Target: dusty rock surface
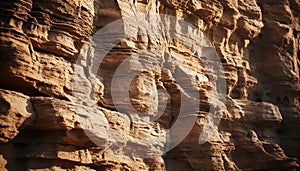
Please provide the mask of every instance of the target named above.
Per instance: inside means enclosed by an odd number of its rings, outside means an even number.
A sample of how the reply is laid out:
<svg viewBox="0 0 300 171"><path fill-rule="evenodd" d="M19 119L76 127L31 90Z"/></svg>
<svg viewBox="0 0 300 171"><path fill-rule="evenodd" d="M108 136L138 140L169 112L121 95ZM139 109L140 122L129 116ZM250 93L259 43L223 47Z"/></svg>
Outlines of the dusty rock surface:
<svg viewBox="0 0 300 171"><path fill-rule="evenodd" d="M299 170L300 148L300 105L299 88L300 24L300 0L118 0L11 0L0 1L0 170L56 171L117 171L121 170L136 171L150 170L191 171L211 170L220 171L255 170L294 171ZM119 22L112 28L105 30L105 26L119 19L140 15L145 16L135 21L131 20ZM97 64L97 52L106 50L109 46L113 46L103 59L95 72L93 66ZM181 21L186 21L189 25L171 19L166 16L172 16ZM146 27L151 30L158 30L157 34L150 34ZM101 29L105 36L96 37ZM207 39L198 39L203 34ZM161 16L149 14L165 14ZM123 37L118 37L121 31ZM116 42L110 42L117 37ZM157 117L157 111L162 112ZM103 41L99 47L99 41Z"/></svg>

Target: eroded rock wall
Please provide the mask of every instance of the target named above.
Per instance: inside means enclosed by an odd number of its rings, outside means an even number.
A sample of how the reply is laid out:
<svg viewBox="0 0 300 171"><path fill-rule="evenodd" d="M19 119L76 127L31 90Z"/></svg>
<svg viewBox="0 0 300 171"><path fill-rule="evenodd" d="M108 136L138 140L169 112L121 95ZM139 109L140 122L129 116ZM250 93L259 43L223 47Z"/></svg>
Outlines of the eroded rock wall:
<svg viewBox="0 0 300 171"><path fill-rule="evenodd" d="M300 41L299 12L300 2L296 0L277 1L273 0L188 0L132 0L13 0L0 2L0 52L0 128L0 170L171 170L295 170L299 167L296 160L300 158L299 143L299 61ZM148 36L138 33L144 31L142 26L131 29L125 22L117 26L130 39L122 40L109 52L102 62L97 73L91 73L91 66L93 47L92 36L108 24L118 19L146 13L171 15L189 22L195 29L204 33L211 43L200 41L203 45L198 54L167 36L173 30L193 45L193 32L176 23L166 24L158 20L157 25L164 26L164 34ZM199 143L205 125L213 113L212 108L221 112L217 130L203 143ZM204 66L215 62L205 56L210 54L210 44L215 49L223 69L219 76ZM97 137L97 142L93 141L94 134L87 132L83 121L93 122L92 113L97 115L97 128L109 132ZM166 107L161 117L152 122L146 122L150 118L154 118L160 102L165 102ZM226 79L226 91L214 93L217 88L216 82L221 79ZM125 81L132 72L139 72L130 85L129 90L124 90ZM186 87L193 87L202 96L199 102L188 93ZM169 137L171 144L179 143L175 148L164 153L164 144ZM139 53L153 48L157 51L167 49L164 54L148 53ZM90 96L84 92L94 93L93 98L97 103L96 107L89 106ZM181 134L188 126L192 126L183 141L179 142ZM114 74L122 63L127 67L116 78ZM80 86L75 88L80 97L74 98L74 82L79 81ZM167 137L167 130L177 124L181 125ZM155 155L146 158L139 155L140 151ZM225 101L214 101L215 95L225 97ZM130 101L125 100L124 91L129 91ZM149 62L154 69L143 72ZM133 122L129 116L137 116L140 122ZM179 116L180 108L189 109L183 111L184 117ZM134 112L147 112L147 115L140 116ZM194 126L188 122L191 118L195 120ZM157 96L151 96L152 92L159 92ZM179 99L188 102L186 107ZM78 107L85 112L78 114ZM148 138L157 140L149 143ZM223 111L219 106L226 106ZM116 99L112 93L113 86ZM212 71L220 68L212 67ZM195 105L201 107L194 110ZM112 38L108 35L106 41ZM106 32L113 33L114 29ZM110 148L116 150L111 153Z"/></svg>

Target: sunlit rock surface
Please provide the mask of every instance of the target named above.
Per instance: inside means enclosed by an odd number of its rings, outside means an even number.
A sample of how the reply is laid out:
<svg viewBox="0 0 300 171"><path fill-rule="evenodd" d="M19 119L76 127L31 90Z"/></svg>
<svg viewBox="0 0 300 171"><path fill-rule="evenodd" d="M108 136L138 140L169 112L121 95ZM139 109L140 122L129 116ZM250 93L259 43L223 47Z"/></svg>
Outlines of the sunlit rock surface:
<svg viewBox="0 0 300 171"><path fill-rule="evenodd" d="M166 170L174 171L241 170L297 170L300 157L300 99L299 95L300 15L300 0L175 0L14 0L0 2L0 160L0 170L17 171L21 170L40 171L44 170L97 171L117 171L121 170L136 171L149 170L153 171ZM108 47L97 45L97 33L118 19L135 16L151 16L146 14L163 14L164 15L145 18L136 23L132 20L119 22L114 27L104 31L106 37L99 38L113 44L95 73L92 66L97 64L97 51ZM186 21L189 25L178 23L167 16ZM122 37L116 42L110 42L119 36L115 33L122 33ZM149 33L145 26L158 31L153 34ZM207 126L215 116L215 127ZM218 87L223 79L225 86ZM203 34L207 39L197 39ZM147 21L155 21L148 25Z"/></svg>

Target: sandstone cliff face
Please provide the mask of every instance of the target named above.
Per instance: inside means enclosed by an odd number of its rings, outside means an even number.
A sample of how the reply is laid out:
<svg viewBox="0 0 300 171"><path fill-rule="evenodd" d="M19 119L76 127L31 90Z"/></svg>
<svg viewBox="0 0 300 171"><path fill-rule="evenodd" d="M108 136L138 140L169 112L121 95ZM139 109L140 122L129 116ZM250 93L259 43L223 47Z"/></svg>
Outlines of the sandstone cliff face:
<svg viewBox="0 0 300 171"><path fill-rule="evenodd" d="M0 170L138 170L262 170L297 170L300 156L299 68L300 42L300 2L296 0L187 0L128 0L12 0L0 2L0 48L1 54L0 61ZM130 24L123 22L115 27L130 39L121 39L113 47L103 60L97 72L93 72L93 52L99 50L94 45L98 40L92 39L103 27L121 18L140 15L144 13L161 14L175 16L190 23L193 27L187 28L170 20L168 25L167 18L158 18L152 27L164 26L164 34L148 36L142 26L131 29ZM192 41L183 43L193 44L193 34L195 30L202 31L211 43L201 40L201 49L190 49L170 38L173 30L177 33L177 39ZM202 144L198 142L203 135L212 116L218 117L218 129L212 131ZM110 41L117 33L114 29L106 30L105 40ZM192 87L201 97L199 102L188 92L186 87ZM85 123L94 123L96 129L101 131L100 135L90 131ZM215 83L223 79L226 83L225 91L214 91L221 88ZM220 62L218 66L209 56L214 55L211 49L215 49ZM155 116L155 111L159 110L160 106L166 106L160 117ZM166 151L166 144L175 147ZM221 97L226 100L215 100L216 96ZM133 78L129 78L133 73L139 73ZM126 81L131 79L130 85L126 86ZM145 71L149 63L151 68ZM214 70L222 71L218 75ZM207 68L208 63L213 67ZM124 64L125 69L120 70ZM89 104L96 102L94 106ZM144 141L151 139L156 141Z"/></svg>

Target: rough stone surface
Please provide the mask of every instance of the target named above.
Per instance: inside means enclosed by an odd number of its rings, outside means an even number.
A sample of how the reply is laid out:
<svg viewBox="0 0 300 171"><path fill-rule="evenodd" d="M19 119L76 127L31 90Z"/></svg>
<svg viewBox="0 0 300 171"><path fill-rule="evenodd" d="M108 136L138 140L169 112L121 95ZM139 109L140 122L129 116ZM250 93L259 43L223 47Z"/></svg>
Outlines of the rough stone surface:
<svg viewBox="0 0 300 171"><path fill-rule="evenodd" d="M210 170L220 171L255 170L294 171L299 170L300 148L300 104L299 89L300 23L300 0L129 0L11 0L0 1L0 170L59 171L117 171L121 170L136 171L160 171L169 170L173 171ZM163 25L164 32L155 36L142 34L145 28L141 26L132 28L128 22L119 23L114 29L107 30L105 40L111 41L117 30L121 30L126 40L121 39L105 57L96 73L92 72L95 57L92 52L97 50L92 38L102 28L118 19L145 13L172 15L189 23L194 27L185 28L181 23L164 22L163 17L150 25L154 30ZM195 30L203 32L210 42L200 40L201 49L193 50L182 44L195 45L199 40L194 40ZM221 114L217 129L212 129L211 137L204 133L211 128L206 125L216 113ZM217 87L216 83L222 79L226 81L225 91L216 93ZM208 56L213 55L212 47L215 49L221 63L218 65ZM177 33L176 38L186 41L177 42L170 37L173 30ZM187 90L195 91L202 97L199 101ZM165 153L166 144L177 146ZM224 97L225 101L217 101L215 97ZM222 74L215 74L213 70L220 70ZM156 117L156 111L161 111L161 115ZM214 66L206 69L207 64ZM151 17L140 20L144 22ZM157 51L146 51L153 48Z"/></svg>
<svg viewBox="0 0 300 171"><path fill-rule="evenodd" d="M8 142L18 135L19 131L18 129L22 127L25 128L25 127L31 125L30 120L33 121L33 119L30 119L35 117L35 114L31 104L30 97L23 95L23 94L5 90L1 89L0 90L0 99L1 109L0 114L1 112L0 123L1 127L0 134L1 134L0 141L2 143L6 143Z"/></svg>

